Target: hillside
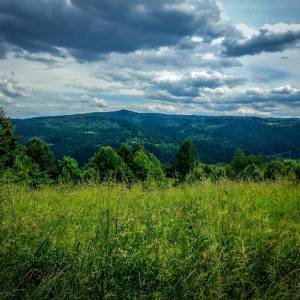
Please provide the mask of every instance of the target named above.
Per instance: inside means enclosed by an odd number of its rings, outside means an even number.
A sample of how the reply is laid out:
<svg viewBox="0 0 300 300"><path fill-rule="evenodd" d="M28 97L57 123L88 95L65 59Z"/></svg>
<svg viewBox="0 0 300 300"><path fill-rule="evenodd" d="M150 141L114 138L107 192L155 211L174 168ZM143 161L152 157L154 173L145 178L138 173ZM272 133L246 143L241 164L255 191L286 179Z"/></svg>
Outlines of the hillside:
<svg viewBox="0 0 300 300"><path fill-rule="evenodd" d="M279 158L300 158L300 119L283 119L248 117L229 117L195 116L172 115L149 113L137 113L125 110L115 112L95 113L77 115L46 117L13 120L17 134L21 136L24 143L31 137L37 136L42 138L49 143L57 158L61 158L64 155L69 155L77 159L80 164L84 164L88 159L100 146L107 145L118 147L123 143L132 143L136 141L142 142L148 150L155 153L164 163L173 159L178 146L184 139L191 138L195 144L201 160L207 163L226 162L231 159L233 151L238 147L248 152Z"/></svg>

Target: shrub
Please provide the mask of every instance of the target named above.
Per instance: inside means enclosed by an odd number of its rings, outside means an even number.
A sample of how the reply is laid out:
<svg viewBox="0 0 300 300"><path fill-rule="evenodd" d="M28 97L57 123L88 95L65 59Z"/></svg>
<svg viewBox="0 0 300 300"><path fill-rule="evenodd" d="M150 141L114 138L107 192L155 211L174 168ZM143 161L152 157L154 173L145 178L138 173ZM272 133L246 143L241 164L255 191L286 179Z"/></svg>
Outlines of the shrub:
<svg viewBox="0 0 300 300"><path fill-rule="evenodd" d="M82 176L81 171L76 160L68 156L64 156L62 160L58 162L58 168L59 176L58 174L59 179L63 181L64 182L72 182L74 183L79 182Z"/></svg>
<svg viewBox="0 0 300 300"><path fill-rule="evenodd" d="M11 169L7 169L2 175L1 181L4 183L16 183L28 185L34 187L44 185L50 183L49 177L45 173L41 172L39 166L30 159L23 151L19 151L15 158Z"/></svg>
<svg viewBox="0 0 300 300"><path fill-rule="evenodd" d="M263 177L264 167L264 159L262 156L254 155L247 155L242 151L239 149L237 149L234 154L234 156L230 164L231 169L230 172L231 177L235 178L248 179L252 179L250 178L257 180L262 178Z"/></svg>
<svg viewBox="0 0 300 300"><path fill-rule="evenodd" d="M134 174L138 180L144 181L150 179L158 180L162 180L164 177L164 175L160 161L152 154L147 154L144 150L141 150L137 151L133 159L132 168Z"/></svg>
<svg viewBox="0 0 300 300"><path fill-rule="evenodd" d="M86 169L94 168L100 179L101 180L115 180L124 182L128 182L132 181L132 173L128 167L114 149L110 147L102 147L92 158L89 165Z"/></svg>
<svg viewBox="0 0 300 300"><path fill-rule="evenodd" d="M283 177L285 174L285 166L283 162L277 160L273 160L266 165L265 178L268 179L274 180Z"/></svg>
<svg viewBox="0 0 300 300"><path fill-rule="evenodd" d="M205 170L205 168L206 166L202 164L198 164L197 166L192 169L186 177L185 181L188 183L192 183L201 182L205 180L209 175L208 174Z"/></svg>

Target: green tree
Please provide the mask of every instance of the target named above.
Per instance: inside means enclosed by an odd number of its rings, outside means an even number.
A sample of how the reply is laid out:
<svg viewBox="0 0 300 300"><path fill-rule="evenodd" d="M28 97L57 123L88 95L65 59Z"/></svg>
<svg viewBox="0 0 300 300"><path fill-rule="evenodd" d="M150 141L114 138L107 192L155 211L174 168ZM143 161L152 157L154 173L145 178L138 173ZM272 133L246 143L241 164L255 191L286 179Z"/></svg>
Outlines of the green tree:
<svg viewBox="0 0 300 300"><path fill-rule="evenodd" d="M143 146L140 142L135 142L132 146L132 152L134 156L138 151L142 150L145 151L144 147Z"/></svg>
<svg viewBox="0 0 300 300"><path fill-rule="evenodd" d="M176 170L181 178L185 178L188 173L197 165L198 159L197 152L191 140L186 140L186 141L182 143L177 153L176 158Z"/></svg>
<svg viewBox="0 0 300 300"><path fill-rule="evenodd" d="M264 159L262 156L254 155L246 155L242 150L238 148L235 152L233 158L230 163L230 165L232 172L231 176L235 178L236 177L247 179L253 178L254 179L259 179L263 176L264 170Z"/></svg>
<svg viewBox="0 0 300 300"><path fill-rule="evenodd" d="M239 148L237 148L235 152L232 160L230 164L235 174L239 174L240 173L246 168L248 163L246 157L245 153Z"/></svg>
<svg viewBox="0 0 300 300"><path fill-rule="evenodd" d="M164 175L160 161L152 154L148 154L143 150L138 150L133 158L133 162L132 166L133 172L138 180L144 181L149 179L160 180L164 178Z"/></svg>
<svg viewBox="0 0 300 300"><path fill-rule="evenodd" d="M58 175L61 180L67 182L74 182L74 183L78 182L81 178L81 171L76 160L68 156L64 156L62 160L58 162Z"/></svg>
<svg viewBox="0 0 300 300"><path fill-rule="evenodd" d="M96 171L99 176L100 180L109 180L111 179L121 181L129 181L132 175L129 169L120 156L116 152L112 147L102 147L92 158L90 164Z"/></svg>
<svg viewBox="0 0 300 300"><path fill-rule="evenodd" d="M148 156L152 164L151 175L154 179L158 181L164 179L165 175L163 169L163 168L160 161L154 154L150 153L149 152Z"/></svg>
<svg viewBox="0 0 300 300"><path fill-rule="evenodd" d="M18 139L15 135L14 132L15 128L8 117L3 109L4 108L0 108L0 171L4 169L11 168L15 159L16 155L16 151L18 146Z"/></svg>
<svg viewBox="0 0 300 300"><path fill-rule="evenodd" d="M52 152L50 150L49 146L46 142L41 139L35 137L35 138L30 139L26 145L26 153L32 160L32 161L38 165L41 171L46 173L49 175L53 172L54 164L54 156Z"/></svg>
<svg viewBox="0 0 300 300"><path fill-rule="evenodd" d="M13 174L14 182L24 183L34 187L36 187L40 185L49 183L49 179L45 173L41 172L39 166L30 159L24 152L25 151L19 151L19 152L16 156L16 158L13 165Z"/></svg>
<svg viewBox="0 0 300 300"><path fill-rule="evenodd" d="M127 144L123 144L119 150L118 153L119 155L128 166L132 163L133 155L131 149Z"/></svg>

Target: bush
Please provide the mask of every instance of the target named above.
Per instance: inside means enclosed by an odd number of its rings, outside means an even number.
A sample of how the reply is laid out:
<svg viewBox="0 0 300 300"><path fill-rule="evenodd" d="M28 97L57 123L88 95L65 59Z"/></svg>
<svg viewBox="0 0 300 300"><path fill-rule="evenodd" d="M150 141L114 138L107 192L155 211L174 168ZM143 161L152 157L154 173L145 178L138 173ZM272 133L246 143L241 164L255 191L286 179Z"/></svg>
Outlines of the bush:
<svg viewBox="0 0 300 300"><path fill-rule="evenodd" d="M164 175L160 161L152 154L147 154L144 150L141 150L137 151L133 159L132 168L132 170L137 179L143 181L151 179L156 180L162 180L164 177Z"/></svg>
<svg viewBox="0 0 300 300"><path fill-rule="evenodd" d="M192 184L198 182L203 182L206 178L207 180L208 175L206 171L205 172L205 167L207 167L203 164L198 164L197 166L192 169L186 177L185 181L188 183Z"/></svg>
<svg viewBox="0 0 300 300"><path fill-rule="evenodd" d="M251 179L258 180L262 179L264 174L264 159L262 156L252 155L247 155L242 151L239 149L237 149L232 160L230 164L231 169L230 172L231 178Z"/></svg>
<svg viewBox="0 0 300 300"><path fill-rule="evenodd" d="M242 178L245 179L249 180L260 181L264 179L264 170L263 166L259 166L254 163L250 163L243 171L242 174Z"/></svg>
<svg viewBox="0 0 300 300"><path fill-rule="evenodd" d="M2 175L1 181L4 183L14 183L25 184L34 187L36 187L50 183L50 179L45 173L41 172L39 166L32 161L23 151L19 151L19 152L16 156L11 169L7 169Z"/></svg>
<svg viewBox="0 0 300 300"><path fill-rule="evenodd" d="M81 171L76 160L68 156L64 156L62 160L58 162L58 176L61 181L66 182L71 182L75 183L79 182L82 177Z"/></svg>
<svg viewBox="0 0 300 300"><path fill-rule="evenodd" d="M266 179L275 180L280 178L284 176L285 174L285 166L283 162L277 160L273 160L266 165L265 177Z"/></svg>
<svg viewBox="0 0 300 300"><path fill-rule="evenodd" d="M87 170L91 169L95 169L97 176L102 180L114 180L124 182L131 182L133 178L132 173L128 167L124 162L121 157L117 154L115 150L110 147L102 147L92 158L89 164L86 169Z"/></svg>

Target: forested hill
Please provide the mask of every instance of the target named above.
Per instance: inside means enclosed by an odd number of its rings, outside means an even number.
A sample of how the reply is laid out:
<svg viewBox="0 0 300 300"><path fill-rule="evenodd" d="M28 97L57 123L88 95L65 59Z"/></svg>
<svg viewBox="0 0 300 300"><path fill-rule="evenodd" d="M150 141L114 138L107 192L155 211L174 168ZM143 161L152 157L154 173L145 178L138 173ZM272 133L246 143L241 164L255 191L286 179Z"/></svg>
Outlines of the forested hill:
<svg viewBox="0 0 300 300"><path fill-rule="evenodd" d="M147 149L155 154L164 162L171 161L174 157L178 146L183 140L188 138L192 139L198 151L200 160L207 163L226 162L232 158L233 151L238 147L249 153L261 154L275 158L300 158L300 119L283 119L248 117L224 117L171 115L148 113L137 113L125 110L115 112L97 113L51 117L43 117L20 120L13 120L17 134L21 136L23 142L34 136L40 137L49 143L57 158L67 155L74 157L81 164L85 163L101 146L108 145L118 147L123 143L141 142Z"/></svg>

